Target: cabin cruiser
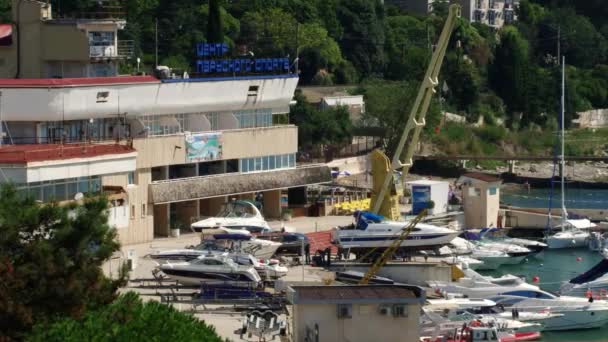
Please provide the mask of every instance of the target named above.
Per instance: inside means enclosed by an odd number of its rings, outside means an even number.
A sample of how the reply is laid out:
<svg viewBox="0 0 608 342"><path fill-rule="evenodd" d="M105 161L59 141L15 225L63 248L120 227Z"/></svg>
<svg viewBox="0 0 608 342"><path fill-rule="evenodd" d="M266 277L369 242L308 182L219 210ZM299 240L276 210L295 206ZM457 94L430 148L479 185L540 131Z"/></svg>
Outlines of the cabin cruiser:
<svg viewBox="0 0 608 342"><path fill-rule="evenodd" d="M512 292L541 291L538 286L533 285L526 283L524 279L511 275L505 275L498 277L483 276L471 269L463 268L464 277L453 282L437 281L427 281L429 287L433 288L436 292L441 293L457 294L471 298L487 298L495 295Z"/></svg>
<svg viewBox="0 0 608 342"><path fill-rule="evenodd" d="M543 321L545 331L588 329L602 327L608 323L608 303L604 301L590 301L584 298L565 296L557 296L548 292L540 290L534 291L513 291L494 296L488 297L492 301L496 302L498 306L508 309L515 310L519 313L528 312L549 312L557 315Z"/></svg>
<svg viewBox="0 0 608 342"><path fill-rule="evenodd" d="M478 241L483 244L484 243L501 243L509 245L514 245L526 248L532 251L532 253L539 253L548 247L545 243L533 240L520 238L513 238L498 236L494 235L499 232L502 236L502 232L500 228L483 228L477 233L470 231L465 232L464 235L467 240L473 240Z"/></svg>
<svg viewBox="0 0 608 342"><path fill-rule="evenodd" d="M455 237L450 243L449 247L452 253L456 255L467 255L484 263L476 267L476 269L483 270L494 270L504 264L518 263L526 256L516 255L509 255L505 250L505 248L493 249L486 246L477 244L459 237ZM515 250L516 254L522 250Z"/></svg>
<svg viewBox="0 0 608 342"><path fill-rule="evenodd" d="M261 285L261 279L254 267L237 265L231 258L224 256L206 255L193 260L191 262L165 263L159 266L159 269L170 278L184 285L223 285L239 287L256 288Z"/></svg>
<svg viewBox="0 0 608 342"><path fill-rule="evenodd" d="M590 235L588 229L595 227L596 225L587 219L567 219L562 226L562 231L556 233L546 238L546 243L550 249L574 248L587 247L587 241Z"/></svg>
<svg viewBox="0 0 608 342"><path fill-rule="evenodd" d="M169 263L179 261L184 261L188 262L207 255L230 257L237 265L253 266L256 270L262 279L269 280L273 280L278 279L286 275L288 271L287 267L283 266L275 259L258 259L250 254L231 251L220 246L210 241L208 241L191 248L174 250L160 251L150 254L149 257L160 263Z"/></svg>
<svg viewBox="0 0 608 342"><path fill-rule="evenodd" d="M191 228L195 231L199 232L208 229L216 229L222 227L230 229L244 229L256 234L261 233L266 233L271 232L271 229L266 221L256 206L252 202L240 200L235 200L225 204L217 215L191 224Z"/></svg>
<svg viewBox="0 0 608 342"><path fill-rule="evenodd" d="M606 297L608 288L608 259L605 258L596 265L584 273L571 279L568 283L562 285L559 292L564 295L579 296L590 296L588 295Z"/></svg>
<svg viewBox="0 0 608 342"><path fill-rule="evenodd" d="M456 255L440 258L439 260L446 263L450 265L464 265L466 264L469 268L474 270L479 269L484 267L484 261L479 260L469 256L463 255Z"/></svg>
<svg viewBox="0 0 608 342"><path fill-rule="evenodd" d="M557 315L549 313L524 313L515 319L515 314L507 316L496 307L496 303L490 300L486 299L450 298L451 299L431 299L427 301L429 304L423 307L423 313L421 325L421 335L427 335L432 333L433 328L439 326L443 333L461 327L463 323L478 320L486 324L491 324L496 326L501 330L526 331L543 331L542 321Z"/></svg>
<svg viewBox="0 0 608 342"><path fill-rule="evenodd" d="M248 254L260 259L270 259L281 245L280 243L266 240L258 239L246 231L242 230L238 230L234 231L226 229L214 230L215 234L205 235L199 245L187 247L189 248L158 251L149 255L152 259L165 260L183 260L187 261L194 259L211 251L230 251Z"/></svg>
<svg viewBox="0 0 608 342"><path fill-rule="evenodd" d="M395 240L399 238L403 230L408 226L408 222L389 221L384 219L384 217L367 212L356 212L354 215L356 219L356 223L346 227L342 227L333 231L332 238L335 244L344 249L349 249L355 253L375 248L388 248ZM448 243L460 233L456 231L428 224L418 223L412 230L410 234L402 241L400 247L404 249L431 249L438 248Z"/></svg>

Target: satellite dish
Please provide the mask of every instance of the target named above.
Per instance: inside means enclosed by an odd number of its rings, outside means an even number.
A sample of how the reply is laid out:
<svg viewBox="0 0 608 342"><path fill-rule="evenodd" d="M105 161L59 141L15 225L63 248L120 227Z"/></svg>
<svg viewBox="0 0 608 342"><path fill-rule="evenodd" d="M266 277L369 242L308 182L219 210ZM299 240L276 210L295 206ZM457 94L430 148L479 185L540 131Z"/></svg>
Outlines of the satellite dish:
<svg viewBox="0 0 608 342"><path fill-rule="evenodd" d="M84 197L83 193L81 192L79 192L74 195L74 200L78 201L83 199Z"/></svg>

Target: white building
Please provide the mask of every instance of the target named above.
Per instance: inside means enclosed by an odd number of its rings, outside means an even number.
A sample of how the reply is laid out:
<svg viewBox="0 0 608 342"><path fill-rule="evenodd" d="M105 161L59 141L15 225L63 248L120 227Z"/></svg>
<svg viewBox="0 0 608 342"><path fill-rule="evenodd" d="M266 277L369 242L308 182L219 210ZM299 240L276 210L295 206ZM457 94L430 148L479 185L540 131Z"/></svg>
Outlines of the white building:
<svg viewBox="0 0 608 342"><path fill-rule="evenodd" d="M201 216L214 216L230 196L253 200L257 193L263 194L263 213L267 218L280 217L282 192L286 189L331 181L330 170L324 166L297 167L294 154L298 151L297 126L282 123L287 114L298 80L297 74L286 72L215 75L182 79L159 79L149 76L125 76L84 78L62 78L0 79L0 142L0 182L15 182L19 188L41 201L71 201L80 193L107 193L112 203L110 218L123 244L138 243L169 235L170 228L187 227ZM43 3L26 0L29 5L47 6ZM25 40L39 36L21 36Z"/></svg>
<svg viewBox="0 0 608 342"><path fill-rule="evenodd" d="M512 23L517 20L516 9L519 4L519 0L453 0L452 2L457 3L461 5L461 16L471 22L476 22L488 25L494 28L500 28L506 24Z"/></svg>

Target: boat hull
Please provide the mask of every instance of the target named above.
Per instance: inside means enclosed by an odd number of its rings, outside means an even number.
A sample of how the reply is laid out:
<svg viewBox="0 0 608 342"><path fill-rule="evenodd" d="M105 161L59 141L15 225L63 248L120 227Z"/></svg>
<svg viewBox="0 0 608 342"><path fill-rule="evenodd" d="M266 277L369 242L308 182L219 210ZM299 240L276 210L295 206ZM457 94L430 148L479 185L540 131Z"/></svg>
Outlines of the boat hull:
<svg viewBox="0 0 608 342"><path fill-rule="evenodd" d="M254 288L259 285L258 281L253 280L246 275L240 272L198 272L189 270L185 270L168 268L162 268L163 273L172 279L183 285L193 286L208 285L210 286L225 285L248 288Z"/></svg>
<svg viewBox="0 0 608 342"><path fill-rule="evenodd" d="M546 241L549 249L579 248L586 247L586 243L587 237L583 235L568 237L564 237L552 236L548 237Z"/></svg>
<svg viewBox="0 0 608 342"><path fill-rule="evenodd" d="M351 249L351 251L364 250L375 248L388 248L399 237L395 235L379 235L367 236L356 236L358 235L340 237L338 243L339 246L344 249ZM455 232L454 233L422 234L409 236L400 244L400 249L411 249L416 250L437 248L447 244L460 233Z"/></svg>

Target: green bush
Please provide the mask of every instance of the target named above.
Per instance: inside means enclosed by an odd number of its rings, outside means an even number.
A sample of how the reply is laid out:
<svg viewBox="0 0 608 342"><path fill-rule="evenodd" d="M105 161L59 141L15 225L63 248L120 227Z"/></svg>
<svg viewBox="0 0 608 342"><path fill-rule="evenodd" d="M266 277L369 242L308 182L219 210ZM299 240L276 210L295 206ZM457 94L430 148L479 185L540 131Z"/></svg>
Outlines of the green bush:
<svg viewBox="0 0 608 342"><path fill-rule="evenodd" d="M153 301L143 303L136 293L130 292L121 296L111 304L101 309L87 312L83 319L64 318L47 325L37 325L26 340L37 342L51 342L108 341L194 341L217 342L223 341L216 333L213 327L208 325L189 314L181 312L170 306Z"/></svg>
<svg viewBox="0 0 608 342"><path fill-rule="evenodd" d="M481 127L475 129L474 132L480 139L486 142L492 143L496 144L506 138L507 132L505 128L501 126L491 126L487 126Z"/></svg>

